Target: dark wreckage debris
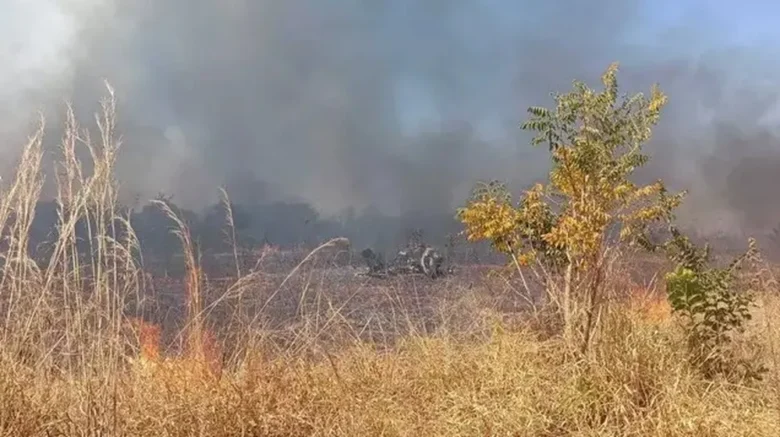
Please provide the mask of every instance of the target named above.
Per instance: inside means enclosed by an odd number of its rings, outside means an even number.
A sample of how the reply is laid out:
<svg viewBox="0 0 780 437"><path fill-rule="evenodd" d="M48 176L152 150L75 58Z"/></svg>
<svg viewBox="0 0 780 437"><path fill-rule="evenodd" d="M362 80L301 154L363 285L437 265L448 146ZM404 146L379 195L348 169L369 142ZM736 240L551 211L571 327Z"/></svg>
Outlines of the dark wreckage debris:
<svg viewBox="0 0 780 437"><path fill-rule="evenodd" d="M369 270L359 275L380 278L387 278L392 276L416 274L428 276L432 280L452 273L452 268L444 268L444 258L440 252L434 248L422 243L408 244L405 249L400 251L388 266L380 255L369 248L363 250L361 254Z"/></svg>

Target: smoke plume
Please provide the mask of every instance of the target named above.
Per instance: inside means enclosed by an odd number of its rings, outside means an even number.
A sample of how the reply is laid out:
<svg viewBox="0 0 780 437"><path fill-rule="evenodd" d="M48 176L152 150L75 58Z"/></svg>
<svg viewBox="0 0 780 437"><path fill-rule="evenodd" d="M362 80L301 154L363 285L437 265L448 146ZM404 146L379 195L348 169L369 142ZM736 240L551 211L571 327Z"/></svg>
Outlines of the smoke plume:
<svg viewBox="0 0 780 437"><path fill-rule="evenodd" d="M42 107L51 118L62 111L62 101L71 100L79 112L89 116L102 92L102 79L108 79L117 91L124 148L119 164L120 180L127 196L153 197L159 191L173 193L178 204L195 208L215 201L219 184L230 187L236 201L305 200L327 215L348 208L373 207L387 213L440 212L458 205L478 178L502 178L518 188L544 175L547 151L529 147L527 135L516 128L530 105L551 105L550 92L568 90L574 78L598 85L598 76L611 61L621 61L623 91L647 91L655 81L670 95L670 103L649 149L656 158L645 176L666 178L676 188L691 188L691 198L683 217L704 229L725 230L770 226L780 220L780 206L774 186L780 181L776 110L780 78L770 19L780 7L749 0L741 2L739 12L719 3L624 0L549 0L544 2L508 0L377 0L365 3L352 0L132 0L5 0L0 20L0 130L5 158L29 127L29 117Z"/></svg>

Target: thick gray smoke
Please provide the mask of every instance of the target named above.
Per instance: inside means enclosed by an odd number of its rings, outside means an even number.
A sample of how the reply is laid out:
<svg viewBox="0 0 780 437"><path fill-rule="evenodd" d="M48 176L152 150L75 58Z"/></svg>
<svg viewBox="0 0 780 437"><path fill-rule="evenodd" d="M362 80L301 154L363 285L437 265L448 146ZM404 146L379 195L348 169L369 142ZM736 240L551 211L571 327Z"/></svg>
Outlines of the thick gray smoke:
<svg viewBox="0 0 780 437"><path fill-rule="evenodd" d="M461 0L285 0L118 0L102 3L95 0L4 0L0 17L0 93L5 153L39 106L55 115L66 98L88 115L100 95L103 77L113 84L120 99L121 130L126 140L119 174L126 193L148 198L161 191L173 193L182 206L197 207L215 201L218 185L227 184L237 201L296 198L308 201L326 213L372 205L390 214L421 210L439 212L459 204L476 179L498 177L521 186L545 174L545 149L533 150L517 127L529 105L550 105L550 91L566 91L574 78L597 84L598 76L611 61L620 61L625 92L645 91L657 81L670 96L670 105L653 141L656 159L646 176L668 178L676 187L693 189L686 218L715 229L771 225L780 220L775 184L780 181L780 149L773 117L780 83L776 52L780 39L757 39L773 25L758 19L777 15L757 0L740 2L740 11L718 10L718 3L626 0L575 1Z"/></svg>

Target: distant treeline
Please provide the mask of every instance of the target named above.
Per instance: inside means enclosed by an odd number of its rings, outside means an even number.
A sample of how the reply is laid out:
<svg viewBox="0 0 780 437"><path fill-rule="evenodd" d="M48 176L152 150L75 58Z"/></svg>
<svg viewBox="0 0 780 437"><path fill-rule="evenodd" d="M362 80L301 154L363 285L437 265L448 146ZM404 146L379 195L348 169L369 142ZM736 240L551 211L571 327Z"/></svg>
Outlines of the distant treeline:
<svg viewBox="0 0 780 437"><path fill-rule="evenodd" d="M305 203L277 202L251 205L231 204L237 246L243 250L261 247L266 244L285 249L294 248L310 248L335 237L348 237L356 251L369 247L389 255L416 234L426 242L446 250L462 252L466 244L460 233L462 226L452 214L408 214L397 218L370 211L361 214L345 213L340 217L324 218L311 206ZM134 210L126 210L145 257L161 260L173 258L182 251L176 235L171 232L175 224L158 205L150 203ZM226 253L232 250L227 231L228 216L225 206L221 204L212 205L200 213L178 207L168 199L161 197L157 199L166 202L188 226L199 251L204 254ZM39 202L30 236L31 245L39 257L45 255L48 242L56 240L57 206L55 202ZM88 228L79 225L77 234L84 250L88 250ZM470 251L478 250L480 246L473 246Z"/></svg>
<svg viewBox="0 0 780 437"><path fill-rule="evenodd" d="M415 235L426 243L436 246L455 262L500 262L484 244L467 243L461 233L463 228L453 214L407 214L399 217L385 215L371 210L358 214L350 211L339 217L324 218L308 203L274 202L253 205L231 204L236 244L243 254L267 244L283 249L310 249L334 237L348 237L356 253L368 246L389 258ZM158 205L150 203L134 210L125 209L140 244L140 253L147 262L168 266L182 253L180 243L173 231L175 224ZM223 204L215 204L198 213L177 207L170 199L161 196L157 199L166 202L188 226L199 253L207 257L232 252L227 225L227 210ZM57 236L56 224L58 215L56 202L38 202L30 236L30 244L34 257L44 260ZM716 236L701 236L702 241L709 241L722 249L741 248L745 244L743 239L727 239ZM80 251L85 254L90 251L89 229L81 222L76 231ZM765 251L774 255L780 239L757 236ZM124 227L117 221L116 226L120 233Z"/></svg>

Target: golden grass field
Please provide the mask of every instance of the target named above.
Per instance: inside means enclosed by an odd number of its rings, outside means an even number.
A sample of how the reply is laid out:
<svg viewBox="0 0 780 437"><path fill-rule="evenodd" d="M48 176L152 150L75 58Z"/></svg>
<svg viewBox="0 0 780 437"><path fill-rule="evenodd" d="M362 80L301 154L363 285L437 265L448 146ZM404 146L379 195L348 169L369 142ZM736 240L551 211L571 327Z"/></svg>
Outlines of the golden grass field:
<svg viewBox="0 0 780 437"><path fill-rule="evenodd" d="M37 264L28 257L26 242L32 210L41 193L41 130L26 145L15 179L4 182L0 203L0 229L5 229L0 287L0 436L702 436L779 436L780 428L780 298L771 280L758 293L754 320L735 344L746 359L763 362L769 370L761 382L704 380L687 361L684 335L663 299L662 284L627 279L636 267L626 262L614 268L607 282L616 295L601 316L601 327L586 357L573 355L546 311L529 311L513 279L477 271L434 282L424 280L368 281L317 268L317 252L278 278L258 268L217 284L201 275L183 223L180 228L188 275L182 286L185 316L167 320L141 269L130 256L136 245L131 233L121 233L112 170L116 150L113 100L106 100L100 119L100 135L87 140L70 113L67 132L58 151L58 199L65 206L50 258ZM74 228L81 219L90 223L91 256L84 257L75 250ZM80 148L91 153L87 171L76 157Z"/></svg>

